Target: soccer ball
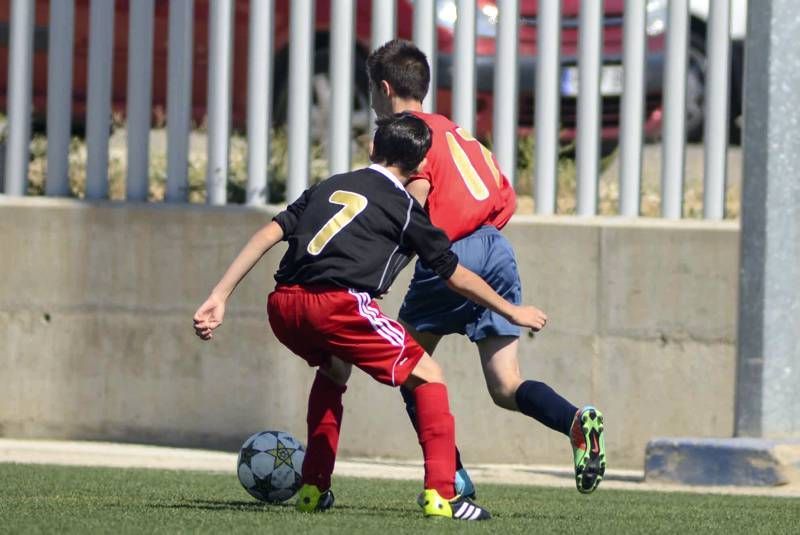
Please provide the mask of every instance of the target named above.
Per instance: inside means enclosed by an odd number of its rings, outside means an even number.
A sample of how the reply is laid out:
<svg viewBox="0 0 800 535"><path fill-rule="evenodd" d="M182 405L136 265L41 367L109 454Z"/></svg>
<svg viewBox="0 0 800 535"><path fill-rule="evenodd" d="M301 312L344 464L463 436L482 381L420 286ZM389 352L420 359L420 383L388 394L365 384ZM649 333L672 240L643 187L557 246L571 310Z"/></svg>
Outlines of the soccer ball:
<svg viewBox="0 0 800 535"><path fill-rule="evenodd" d="M301 486L301 472L305 451L303 446L290 433L269 430L256 433L247 439L240 450L237 463L237 470L239 481L248 493L259 500L271 503L279 503L287 500L293 496Z"/></svg>

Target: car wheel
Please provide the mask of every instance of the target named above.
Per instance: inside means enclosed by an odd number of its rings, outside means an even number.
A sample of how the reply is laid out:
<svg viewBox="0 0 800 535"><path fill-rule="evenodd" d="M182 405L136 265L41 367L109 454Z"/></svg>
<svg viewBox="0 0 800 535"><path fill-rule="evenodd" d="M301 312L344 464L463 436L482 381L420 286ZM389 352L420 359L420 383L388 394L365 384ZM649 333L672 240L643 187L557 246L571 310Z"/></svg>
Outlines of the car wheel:
<svg viewBox="0 0 800 535"><path fill-rule="evenodd" d="M704 37L693 34L690 40L687 70L686 103L686 127L687 141L692 142L702 141L704 125L704 105L705 81L707 65Z"/></svg>
<svg viewBox="0 0 800 535"><path fill-rule="evenodd" d="M329 129L331 98L332 87L329 75L330 53L329 48L322 48L315 51L312 79L310 119L310 129L311 139L316 142L325 142ZM355 81L351 117L352 138L368 131L370 116L370 109L365 59L356 51L355 70ZM274 125L278 127L285 125L288 117L288 72L281 85L277 90L277 95L274 106Z"/></svg>
<svg viewBox="0 0 800 535"><path fill-rule="evenodd" d="M601 166L606 159L615 154L619 144L617 139L601 139L598 148L598 156L601 161ZM559 148L558 157L568 159L575 160L577 157L577 141L574 140L568 143L562 143Z"/></svg>
<svg viewBox="0 0 800 535"><path fill-rule="evenodd" d="M615 153L618 147L618 139L602 139L600 143L599 155L601 159L607 158Z"/></svg>
<svg viewBox="0 0 800 535"><path fill-rule="evenodd" d="M729 138L731 144L740 145L742 140L742 115L743 109L742 96L744 66L744 45L742 41L733 41L731 51L732 57L730 90L730 104L729 119L730 123Z"/></svg>

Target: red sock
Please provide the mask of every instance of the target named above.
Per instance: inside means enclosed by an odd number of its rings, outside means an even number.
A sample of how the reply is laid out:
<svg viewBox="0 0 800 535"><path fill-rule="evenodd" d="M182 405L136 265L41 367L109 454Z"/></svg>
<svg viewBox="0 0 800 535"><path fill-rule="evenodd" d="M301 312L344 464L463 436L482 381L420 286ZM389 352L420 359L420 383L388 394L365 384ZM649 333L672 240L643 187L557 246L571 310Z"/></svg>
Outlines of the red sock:
<svg viewBox="0 0 800 535"><path fill-rule="evenodd" d="M425 479L424 488L429 489L436 489L443 498L449 499L455 496L454 482L455 466L455 439L454 418L450 412L446 385L439 383L428 383L417 387L413 392L415 398L417 410L418 435L423 451L425 466Z"/></svg>
<svg viewBox="0 0 800 535"><path fill-rule="evenodd" d="M346 386L339 385L318 371L309 396L307 417L308 433L308 441L302 469L302 480L304 484L313 484L323 491L329 489L337 451L343 411L342 396L346 390Z"/></svg>

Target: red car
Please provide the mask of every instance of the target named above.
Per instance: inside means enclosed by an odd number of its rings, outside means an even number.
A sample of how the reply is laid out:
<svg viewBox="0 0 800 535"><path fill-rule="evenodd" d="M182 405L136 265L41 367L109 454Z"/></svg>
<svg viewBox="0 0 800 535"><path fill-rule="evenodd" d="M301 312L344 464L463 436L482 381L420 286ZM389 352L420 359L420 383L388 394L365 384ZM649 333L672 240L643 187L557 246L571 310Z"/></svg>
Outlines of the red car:
<svg viewBox="0 0 800 535"><path fill-rule="evenodd" d="M616 145L621 89L619 72L622 56L624 0L605 0L603 63L612 83L603 86L602 135L607 148ZM493 76L497 9L493 1L477 0L477 132L483 136L491 132ZM579 0L563 0L561 61L563 65L561 111L562 139L572 139L576 122L576 90L573 73L577 64ZM537 43L537 0L522 0L520 10L520 89L519 126L524 131L533 128L533 96ZM246 128L246 103L249 0L235 0L232 122L235 129ZM437 4L438 64L437 110L447 115L450 110L454 37L455 0L439 0ZM86 107L90 0L76 0L73 87L73 122L78 129L84 122ZM208 58L209 0L195 0L193 86L193 117L199 124L206 114ZM289 0L275 0L274 121L280 125L286 118L288 67ZM358 0L356 10L356 82L354 108L354 127L366 127L368 115L368 90L364 63L370 47L371 0ZM47 60L49 0L36 0L36 21L34 39L33 122L41 126L46 116ZM167 84L168 0L155 0L153 85L152 98L155 122L160 122L165 116ZM126 108L126 91L129 0L116 0L112 98L112 110L123 116ZM658 129L663 61L663 35L648 40L647 91L647 130ZM318 0L316 10L315 93L326 91L329 50L330 1ZM10 0L0 0L0 104L4 109L6 99ZM413 0L397 0L397 27L399 37L410 38L412 34ZM319 110L315 103L326 101L317 93L312 117L326 117L325 110Z"/></svg>

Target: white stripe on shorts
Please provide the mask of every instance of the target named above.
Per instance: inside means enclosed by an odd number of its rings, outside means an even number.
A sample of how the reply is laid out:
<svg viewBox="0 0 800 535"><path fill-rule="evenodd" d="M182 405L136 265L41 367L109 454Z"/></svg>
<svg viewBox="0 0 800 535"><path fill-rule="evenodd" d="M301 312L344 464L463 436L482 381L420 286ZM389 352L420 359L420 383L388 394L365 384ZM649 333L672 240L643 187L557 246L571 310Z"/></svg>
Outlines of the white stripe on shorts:
<svg viewBox="0 0 800 535"><path fill-rule="evenodd" d="M368 307L368 304L371 299L370 294L356 292L352 289L348 292L355 296L358 304L359 314L370 322L375 330L380 335L393 345L399 347L403 347L404 343L404 338L403 334L392 328L385 318L380 316L377 311Z"/></svg>
<svg viewBox="0 0 800 535"><path fill-rule="evenodd" d="M386 317L379 310L369 306L372 298L369 294L349 289L349 293L356 297L360 315L369 321L377 333L394 346L400 348L400 351L392 366L391 377L392 384L396 386L395 377L395 369L401 361L405 348L405 329L398 323Z"/></svg>
<svg viewBox="0 0 800 535"><path fill-rule="evenodd" d="M379 310L369 305L372 299L368 294L365 294L366 299L365 304L365 311L388 330L392 332L402 340L404 341L405 337L405 330L401 325L387 317Z"/></svg>

